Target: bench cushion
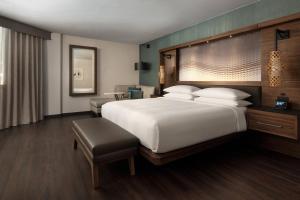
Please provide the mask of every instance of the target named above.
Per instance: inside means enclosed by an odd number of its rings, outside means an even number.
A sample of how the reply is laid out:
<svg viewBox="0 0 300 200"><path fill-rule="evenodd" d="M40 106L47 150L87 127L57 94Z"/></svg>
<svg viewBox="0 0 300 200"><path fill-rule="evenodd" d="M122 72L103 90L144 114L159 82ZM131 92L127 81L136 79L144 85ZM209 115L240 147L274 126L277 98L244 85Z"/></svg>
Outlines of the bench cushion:
<svg viewBox="0 0 300 200"><path fill-rule="evenodd" d="M110 121L103 118L88 118L90 119L85 119L73 121L73 127L78 134L78 135L86 145L89 149L92 152L93 156L100 156L109 153L138 146L139 140L133 135L127 131L115 124Z"/></svg>

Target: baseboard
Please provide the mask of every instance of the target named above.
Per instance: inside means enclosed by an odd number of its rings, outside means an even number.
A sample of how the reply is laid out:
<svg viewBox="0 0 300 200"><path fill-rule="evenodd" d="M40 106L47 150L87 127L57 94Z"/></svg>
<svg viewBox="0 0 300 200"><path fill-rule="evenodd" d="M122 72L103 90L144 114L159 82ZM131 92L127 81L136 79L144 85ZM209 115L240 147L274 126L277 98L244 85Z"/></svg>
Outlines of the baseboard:
<svg viewBox="0 0 300 200"><path fill-rule="evenodd" d="M92 116L93 112L91 111L83 111L79 112L74 112L66 113L62 113L62 116L66 116L79 115L86 115L91 114Z"/></svg>
<svg viewBox="0 0 300 200"><path fill-rule="evenodd" d="M44 119L58 118L67 116L80 115L93 115L93 112L91 111L83 111L79 112L75 112L65 113L52 115L48 115L44 116L46 118Z"/></svg>
<svg viewBox="0 0 300 200"><path fill-rule="evenodd" d="M56 114L54 115L45 115L44 117L45 119L58 118L62 117L62 114Z"/></svg>

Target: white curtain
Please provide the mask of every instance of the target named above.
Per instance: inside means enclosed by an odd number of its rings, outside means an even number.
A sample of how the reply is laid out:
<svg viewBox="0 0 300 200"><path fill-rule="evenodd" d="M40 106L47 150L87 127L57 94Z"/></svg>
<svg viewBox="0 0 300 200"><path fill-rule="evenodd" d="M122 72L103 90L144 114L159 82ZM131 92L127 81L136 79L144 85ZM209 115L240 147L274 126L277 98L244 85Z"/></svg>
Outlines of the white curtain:
<svg viewBox="0 0 300 200"><path fill-rule="evenodd" d="M27 124L39 121L43 118L43 55L44 41L40 38L26 34L3 28L1 31L0 59L2 63L0 71L2 78L3 76L0 86L0 129L6 128L23 124Z"/></svg>
<svg viewBox="0 0 300 200"><path fill-rule="evenodd" d="M4 65L7 60L7 52L5 50L8 46L8 38L9 30L5 28L0 27L0 88L2 84L3 86L4 84L4 77L5 71Z"/></svg>

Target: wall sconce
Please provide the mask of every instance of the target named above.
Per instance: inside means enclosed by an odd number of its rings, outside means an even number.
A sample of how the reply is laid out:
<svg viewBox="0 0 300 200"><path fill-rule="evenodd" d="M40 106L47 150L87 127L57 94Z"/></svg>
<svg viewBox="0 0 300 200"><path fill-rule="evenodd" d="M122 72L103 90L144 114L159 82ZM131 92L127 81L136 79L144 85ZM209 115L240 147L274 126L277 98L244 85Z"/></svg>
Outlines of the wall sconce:
<svg viewBox="0 0 300 200"><path fill-rule="evenodd" d="M281 78L283 67L281 63L280 51L278 49L278 40L282 40L287 39L290 37L290 31L288 30L282 30L276 29L275 34L275 50L270 52L270 54L268 66L269 84L270 87L277 87L281 85Z"/></svg>
<svg viewBox="0 0 300 200"><path fill-rule="evenodd" d="M160 83L159 88L159 94L161 95L163 94L163 90L165 82L165 67L162 65L160 65L159 71L158 76L159 74L159 85Z"/></svg>
<svg viewBox="0 0 300 200"><path fill-rule="evenodd" d="M169 59L173 58L172 57L172 55L170 54L163 54L163 57Z"/></svg>
<svg viewBox="0 0 300 200"><path fill-rule="evenodd" d="M165 83L165 69L163 65L160 65L159 76L159 82L161 85Z"/></svg>

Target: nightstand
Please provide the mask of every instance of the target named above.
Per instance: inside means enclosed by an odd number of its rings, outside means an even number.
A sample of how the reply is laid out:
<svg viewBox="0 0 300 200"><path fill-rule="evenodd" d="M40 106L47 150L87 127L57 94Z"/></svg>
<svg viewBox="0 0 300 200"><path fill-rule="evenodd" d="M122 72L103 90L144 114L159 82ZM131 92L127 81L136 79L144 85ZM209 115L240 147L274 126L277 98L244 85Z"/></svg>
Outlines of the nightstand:
<svg viewBox="0 0 300 200"><path fill-rule="evenodd" d="M247 119L248 129L279 136L295 140L298 140L299 136L298 129L299 121L299 117L300 111L292 110L277 110L273 108L267 107L250 107L247 111Z"/></svg>

